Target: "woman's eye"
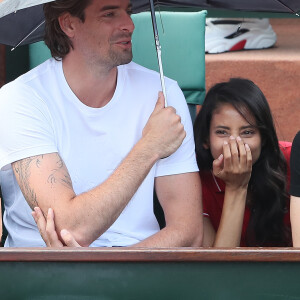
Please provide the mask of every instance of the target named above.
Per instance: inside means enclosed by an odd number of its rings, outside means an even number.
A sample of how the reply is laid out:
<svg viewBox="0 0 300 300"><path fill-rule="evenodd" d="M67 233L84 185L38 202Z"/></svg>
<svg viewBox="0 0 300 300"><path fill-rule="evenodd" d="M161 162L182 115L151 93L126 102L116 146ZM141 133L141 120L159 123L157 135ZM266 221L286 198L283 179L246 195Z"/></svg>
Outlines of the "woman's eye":
<svg viewBox="0 0 300 300"><path fill-rule="evenodd" d="M227 132L224 130L217 130L216 133L218 135L227 135Z"/></svg>
<svg viewBox="0 0 300 300"><path fill-rule="evenodd" d="M247 131L244 131L243 130L242 135L250 136L248 135L252 135L256 132L253 130L245 130Z"/></svg>

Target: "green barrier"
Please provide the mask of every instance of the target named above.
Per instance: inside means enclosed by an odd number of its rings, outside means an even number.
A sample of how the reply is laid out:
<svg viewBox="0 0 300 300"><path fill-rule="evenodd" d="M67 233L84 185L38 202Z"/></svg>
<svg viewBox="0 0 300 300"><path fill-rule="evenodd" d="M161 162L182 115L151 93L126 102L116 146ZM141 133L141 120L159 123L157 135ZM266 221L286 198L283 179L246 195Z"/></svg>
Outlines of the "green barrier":
<svg viewBox="0 0 300 300"><path fill-rule="evenodd" d="M55 251L48 248L47 250L26 249L4 249L0 251L0 265L1 299L120 299L167 300L182 299L245 300L262 299L267 300L300 299L299 275L300 269L300 250L264 249L227 249L229 250L187 248L183 249L124 249L115 248L111 250L95 249L69 250L59 250Z"/></svg>

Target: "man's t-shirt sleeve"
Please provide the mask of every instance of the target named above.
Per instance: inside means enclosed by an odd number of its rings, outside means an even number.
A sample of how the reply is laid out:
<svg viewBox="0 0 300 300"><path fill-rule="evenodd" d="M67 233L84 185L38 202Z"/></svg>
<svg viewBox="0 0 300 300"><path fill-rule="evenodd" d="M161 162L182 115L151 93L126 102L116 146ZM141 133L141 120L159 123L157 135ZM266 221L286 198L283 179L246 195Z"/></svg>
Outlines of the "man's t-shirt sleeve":
<svg viewBox="0 0 300 300"><path fill-rule="evenodd" d="M176 109L176 113L181 116L181 121L184 126L186 132L186 136L181 146L173 154L166 158L158 161L156 171L156 177L170 175L192 172L197 172L198 170L195 154L195 149L192 123L188 107L186 101L182 92L176 82L170 85L167 91L167 97L168 105L172 106Z"/></svg>
<svg viewBox="0 0 300 300"><path fill-rule="evenodd" d="M13 82L1 88L0 93L0 166L0 170L15 161L29 157L42 154L57 152L57 149L54 136L54 129L49 111L46 104L31 88L20 82Z"/></svg>
<svg viewBox="0 0 300 300"><path fill-rule="evenodd" d="M291 179L290 194L293 196L300 197L300 130L295 137L293 141L291 153L290 163L291 173Z"/></svg>

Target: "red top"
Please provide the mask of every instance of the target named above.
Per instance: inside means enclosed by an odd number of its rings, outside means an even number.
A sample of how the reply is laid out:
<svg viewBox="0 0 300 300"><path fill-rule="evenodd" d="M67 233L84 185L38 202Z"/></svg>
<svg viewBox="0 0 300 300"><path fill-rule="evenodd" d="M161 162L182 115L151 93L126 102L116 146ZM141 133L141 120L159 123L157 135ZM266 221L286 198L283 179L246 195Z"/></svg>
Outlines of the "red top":
<svg viewBox="0 0 300 300"><path fill-rule="evenodd" d="M203 212L205 217L209 217L216 232L218 229L221 217L224 199L225 187L225 183L220 179L214 176L211 171L200 171L201 180L202 184L203 206ZM292 144L288 142L279 142L279 146L285 157L287 162L287 190L289 190L290 180L290 158L291 148ZM245 211L240 246L245 248L246 244L246 231L249 223L250 217L250 209L246 205ZM286 225L290 226L290 216L289 212L285 214L284 221Z"/></svg>

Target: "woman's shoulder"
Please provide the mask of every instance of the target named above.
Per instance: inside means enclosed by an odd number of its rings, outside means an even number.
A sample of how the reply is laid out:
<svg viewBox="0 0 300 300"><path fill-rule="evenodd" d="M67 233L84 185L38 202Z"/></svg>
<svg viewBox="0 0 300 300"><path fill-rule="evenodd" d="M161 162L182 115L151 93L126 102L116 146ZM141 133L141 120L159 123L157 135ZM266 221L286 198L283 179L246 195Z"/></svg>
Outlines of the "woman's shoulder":
<svg viewBox="0 0 300 300"><path fill-rule="evenodd" d="M283 141L279 141L279 147L282 152L287 160L291 159L290 158L291 151L292 145L292 143L291 142Z"/></svg>

